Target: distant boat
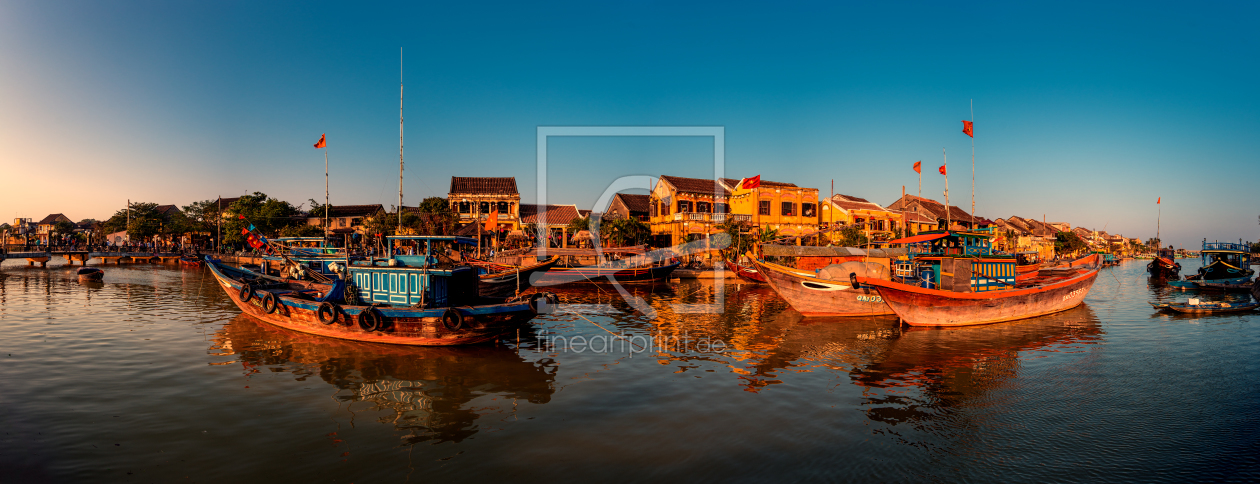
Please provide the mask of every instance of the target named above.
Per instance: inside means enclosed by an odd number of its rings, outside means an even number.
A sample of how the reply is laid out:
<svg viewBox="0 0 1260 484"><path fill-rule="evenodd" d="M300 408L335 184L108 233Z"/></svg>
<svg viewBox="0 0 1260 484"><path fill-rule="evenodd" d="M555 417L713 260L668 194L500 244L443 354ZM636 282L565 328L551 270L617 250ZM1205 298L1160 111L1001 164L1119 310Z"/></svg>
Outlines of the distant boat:
<svg viewBox="0 0 1260 484"><path fill-rule="evenodd" d="M78 280L82 282L98 282L103 280L104 273L101 269L93 267L81 267L77 272Z"/></svg>
<svg viewBox="0 0 1260 484"><path fill-rule="evenodd" d="M1159 249L1155 257L1147 266L1147 270L1152 279L1161 280L1176 280L1180 278L1179 272L1181 269L1180 263L1175 262L1175 251L1172 249Z"/></svg>
<svg viewBox="0 0 1260 484"><path fill-rule="evenodd" d="M1200 253L1203 263L1197 274L1185 277L1189 281L1199 281L1204 283L1221 284L1249 284L1254 271L1249 267L1251 263L1250 245L1241 243L1215 242L1208 242L1204 240L1202 249Z"/></svg>
<svg viewBox="0 0 1260 484"><path fill-rule="evenodd" d="M469 262L479 272L479 295L487 297L509 297L520 293L531 287L530 279L531 275L549 271L559 260L559 256L554 256L545 261L515 266L475 260Z"/></svg>
<svg viewBox="0 0 1260 484"><path fill-rule="evenodd" d="M745 265L735 261L727 260L725 262L728 269L735 273L739 279L745 282L757 284L764 284L768 282L767 278L759 269L752 265Z"/></svg>
<svg viewBox="0 0 1260 484"><path fill-rule="evenodd" d="M200 256L189 256L185 255L180 257L179 261L182 266L196 267L200 267L204 265L204 259Z"/></svg>
<svg viewBox="0 0 1260 484"><path fill-rule="evenodd" d="M622 267L611 263L586 266L564 267L553 266L548 271L531 275L533 285L550 285L580 282L608 282L609 275L619 283L657 282L667 279L672 272L680 266L679 262L668 263Z"/></svg>
<svg viewBox="0 0 1260 484"><path fill-rule="evenodd" d="M1214 302L1201 302L1196 299L1192 299L1186 303L1175 303L1151 304L1155 309L1162 310L1166 310L1189 314L1207 314L1230 313L1245 312L1252 311L1260 307L1260 303L1253 301L1246 303Z"/></svg>

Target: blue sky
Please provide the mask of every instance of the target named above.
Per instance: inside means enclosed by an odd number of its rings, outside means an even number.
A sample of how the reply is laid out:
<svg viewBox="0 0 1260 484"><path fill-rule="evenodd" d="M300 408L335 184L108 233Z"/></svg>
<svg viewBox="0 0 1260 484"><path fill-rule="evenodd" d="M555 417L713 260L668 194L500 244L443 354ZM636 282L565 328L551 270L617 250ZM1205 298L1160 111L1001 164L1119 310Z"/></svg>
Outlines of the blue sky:
<svg viewBox="0 0 1260 484"><path fill-rule="evenodd" d="M399 48L407 95L406 204L447 192L450 176L515 176L526 201L534 198L537 126L724 126L726 173L735 178L752 175L827 190L833 178L838 192L887 204L917 185L911 163L924 160L923 195L939 199L945 181L935 172L945 148L951 162L951 203L969 207L970 144L960 127L975 99L977 214L989 217L1040 217L1145 239L1155 234L1157 197L1163 197L1162 238L1181 247L1206 239L1260 239L1260 204L1251 182L1260 178L1260 51L1252 25L1260 7L1244 3L894 3L808 4L635 2L379 4L367 6L311 2L0 2L0 215L7 219L63 212L73 219L104 218L130 200L178 204L258 190L295 203L323 196L323 154L310 146L328 132L334 204L397 202ZM627 174L711 176L713 151L707 139L557 139L550 144L549 202L591 205L609 181Z"/></svg>

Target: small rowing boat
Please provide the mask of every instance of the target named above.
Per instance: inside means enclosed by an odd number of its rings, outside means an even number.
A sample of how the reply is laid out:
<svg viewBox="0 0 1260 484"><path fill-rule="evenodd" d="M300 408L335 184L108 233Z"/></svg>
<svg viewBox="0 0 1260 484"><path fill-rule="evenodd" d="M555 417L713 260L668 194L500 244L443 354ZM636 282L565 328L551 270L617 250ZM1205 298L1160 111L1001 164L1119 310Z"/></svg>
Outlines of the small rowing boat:
<svg viewBox="0 0 1260 484"><path fill-rule="evenodd" d="M190 256L186 255L180 257L179 261L182 266L193 267L202 267L204 264L204 259L200 256Z"/></svg>
<svg viewBox="0 0 1260 484"><path fill-rule="evenodd" d="M77 277L80 282L98 282L103 280L104 273L101 269L93 267L81 267L77 272Z"/></svg>
<svg viewBox="0 0 1260 484"><path fill-rule="evenodd" d="M467 261L478 270L479 276L478 290L480 295L486 297L509 297L520 293L531 287L530 279L531 275L549 271L559 260L559 256L553 256L547 260L516 266L483 261L472 260Z"/></svg>
<svg viewBox="0 0 1260 484"><path fill-rule="evenodd" d="M1151 304L1155 309L1173 311L1188 314L1210 314L1229 313L1246 312L1254 310L1260 307L1260 303L1255 302L1243 303L1215 302L1204 302L1197 299L1192 299L1186 303L1173 303Z"/></svg>
<svg viewBox="0 0 1260 484"><path fill-rule="evenodd" d="M766 284L768 281L764 274L754 266L740 264L739 262L728 260L724 261L728 269L735 273L739 279L745 282L757 284Z"/></svg>

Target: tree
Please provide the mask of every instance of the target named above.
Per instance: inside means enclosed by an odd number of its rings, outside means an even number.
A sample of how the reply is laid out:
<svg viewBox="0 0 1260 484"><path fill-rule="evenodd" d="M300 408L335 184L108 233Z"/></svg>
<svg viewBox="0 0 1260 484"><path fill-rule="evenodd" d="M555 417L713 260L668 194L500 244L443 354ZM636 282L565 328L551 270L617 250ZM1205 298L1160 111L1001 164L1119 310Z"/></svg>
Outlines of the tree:
<svg viewBox="0 0 1260 484"><path fill-rule="evenodd" d="M74 234L76 227L72 222L64 221L55 222L50 239L56 238L60 239Z"/></svg>
<svg viewBox="0 0 1260 484"><path fill-rule="evenodd" d="M609 247L620 247L645 243L650 234L650 228L639 220L631 218L617 218L615 219L601 220L599 226L600 236ZM587 218L588 224L586 230L589 230L589 218Z"/></svg>
<svg viewBox="0 0 1260 484"><path fill-rule="evenodd" d="M449 214L453 213L446 198L440 197L429 197L424 199L417 209L421 213L428 213Z"/></svg>
<svg viewBox="0 0 1260 484"><path fill-rule="evenodd" d="M255 192L250 195L243 195L224 211L228 216L223 222L223 242L240 244L245 242L245 235L241 232L251 224L255 226L255 231L259 232L268 237L276 236L282 228L298 224L306 224L305 219L297 209L289 203L272 198L261 192Z"/></svg>
<svg viewBox="0 0 1260 484"><path fill-rule="evenodd" d="M218 199L210 199L208 200L194 202L188 205L181 207L186 220L189 231L196 232L214 232L219 222L220 212Z"/></svg>
<svg viewBox="0 0 1260 484"><path fill-rule="evenodd" d="M567 228L569 233L572 234L582 230L589 230L589 225L590 221L589 217L575 217L569 221Z"/></svg>
<svg viewBox="0 0 1260 484"><path fill-rule="evenodd" d="M1070 254L1078 252L1087 248L1087 244L1078 236L1074 232L1061 231L1056 234L1055 249L1056 253L1063 254Z"/></svg>
<svg viewBox="0 0 1260 484"><path fill-rule="evenodd" d="M869 241L864 232L858 225L848 225L840 230L840 237L835 240L834 244L843 247L861 247L869 243Z"/></svg>
<svg viewBox="0 0 1260 484"><path fill-rule="evenodd" d="M364 220L363 226L368 236L374 237L378 234L385 236L394 235L397 227L397 220L393 215L383 210L381 210Z"/></svg>
<svg viewBox="0 0 1260 484"><path fill-rule="evenodd" d="M754 245L753 235L750 232L750 224L744 221L736 219L728 216L726 220L716 227L730 238L730 244L727 248L722 250L723 257L729 260L735 260L752 249Z"/></svg>

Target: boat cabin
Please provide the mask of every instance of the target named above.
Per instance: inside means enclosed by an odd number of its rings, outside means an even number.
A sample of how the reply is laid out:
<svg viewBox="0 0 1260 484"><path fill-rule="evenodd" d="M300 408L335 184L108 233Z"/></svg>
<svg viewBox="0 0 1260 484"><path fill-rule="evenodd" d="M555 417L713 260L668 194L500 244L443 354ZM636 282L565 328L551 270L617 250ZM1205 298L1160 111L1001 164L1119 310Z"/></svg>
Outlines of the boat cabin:
<svg viewBox="0 0 1260 484"><path fill-rule="evenodd" d="M451 245L462 244L476 245L476 239L466 237L444 236L390 236L386 238L393 255L387 258L372 258L351 263L347 270L360 299L365 303L380 303L395 306L407 306L429 308L475 305L478 297L478 274L475 268L446 262L445 252Z"/></svg>
<svg viewBox="0 0 1260 484"><path fill-rule="evenodd" d="M1244 283L1248 281L1254 272L1250 267L1250 245L1242 243L1218 242L1208 242L1205 238L1200 255L1203 265L1199 272L1203 281L1225 282L1221 280L1229 280L1229 283Z"/></svg>
<svg viewBox="0 0 1260 484"><path fill-rule="evenodd" d="M894 274L903 282L926 288L937 288L965 292L979 292L1015 288L1017 258L1005 255L995 255L991 243L992 234L975 231L934 231L891 241L890 244L901 243L907 247L907 257L896 264Z"/></svg>

